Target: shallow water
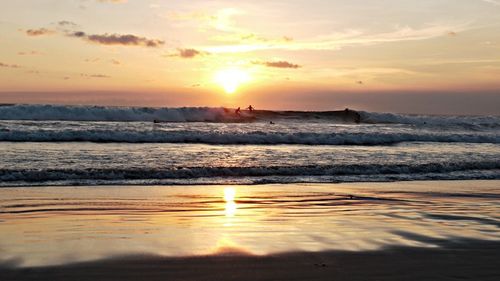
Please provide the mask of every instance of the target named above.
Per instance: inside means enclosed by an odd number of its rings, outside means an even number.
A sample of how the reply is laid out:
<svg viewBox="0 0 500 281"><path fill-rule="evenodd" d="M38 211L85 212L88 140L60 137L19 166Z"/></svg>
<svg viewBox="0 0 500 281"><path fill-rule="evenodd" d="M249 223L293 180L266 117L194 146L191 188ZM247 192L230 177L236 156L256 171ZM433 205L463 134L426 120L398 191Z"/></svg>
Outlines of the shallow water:
<svg viewBox="0 0 500 281"><path fill-rule="evenodd" d="M436 239L454 240L468 238L483 240L500 240L500 181L429 181L425 182L383 183L229 186L125 186L0 188L0 262L15 261L21 266L39 266L100 259L123 254L155 254L167 256L183 256L232 253L243 253L259 255L296 251L353 250L373 250L394 245L403 245L423 247L437 247Z"/></svg>
<svg viewBox="0 0 500 281"><path fill-rule="evenodd" d="M348 111L328 112L253 111L241 113L249 118L235 122L235 114L222 108L144 108L42 105L15 105L0 107L0 186L93 185L181 185L204 184L323 183L372 181L500 179L500 116L432 116ZM359 114L361 123L357 124L346 115ZM165 121L156 124L153 120Z"/></svg>
<svg viewBox="0 0 500 281"><path fill-rule="evenodd" d="M67 142L59 143L3 142L0 146L0 186L63 185L100 185L118 184L122 185L187 184L245 184L268 183L319 182L346 182L443 179L500 179L500 144L442 143L405 143L389 146L319 146L297 145L224 145L151 143L133 144L111 143Z"/></svg>

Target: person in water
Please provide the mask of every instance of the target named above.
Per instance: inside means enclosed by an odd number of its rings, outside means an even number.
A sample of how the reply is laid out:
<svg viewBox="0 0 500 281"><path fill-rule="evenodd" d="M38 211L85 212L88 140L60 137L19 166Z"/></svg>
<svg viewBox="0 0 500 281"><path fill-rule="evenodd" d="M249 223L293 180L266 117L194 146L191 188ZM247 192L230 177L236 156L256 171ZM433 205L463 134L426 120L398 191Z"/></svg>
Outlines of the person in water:
<svg viewBox="0 0 500 281"><path fill-rule="evenodd" d="M255 109L251 106L253 105L249 105L247 109L251 112Z"/></svg>
<svg viewBox="0 0 500 281"><path fill-rule="evenodd" d="M241 111L241 108L239 107L235 110L235 114L240 115Z"/></svg>

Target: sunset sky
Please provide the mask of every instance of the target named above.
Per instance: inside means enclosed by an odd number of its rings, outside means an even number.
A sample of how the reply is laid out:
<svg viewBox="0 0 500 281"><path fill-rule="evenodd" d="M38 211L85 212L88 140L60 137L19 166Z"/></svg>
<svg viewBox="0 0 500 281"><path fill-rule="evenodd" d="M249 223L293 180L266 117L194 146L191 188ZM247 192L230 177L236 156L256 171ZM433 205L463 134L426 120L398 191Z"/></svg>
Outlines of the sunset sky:
<svg viewBox="0 0 500 281"><path fill-rule="evenodd" d="M367 110L416 113L485 114L500 114L500 0L306 0L237 0L168 0L31 0L5 1L0 1L0 102L124 105L151 106L245 106L252 103L257 108L280 109L325 110L349 107Z"/></svg>

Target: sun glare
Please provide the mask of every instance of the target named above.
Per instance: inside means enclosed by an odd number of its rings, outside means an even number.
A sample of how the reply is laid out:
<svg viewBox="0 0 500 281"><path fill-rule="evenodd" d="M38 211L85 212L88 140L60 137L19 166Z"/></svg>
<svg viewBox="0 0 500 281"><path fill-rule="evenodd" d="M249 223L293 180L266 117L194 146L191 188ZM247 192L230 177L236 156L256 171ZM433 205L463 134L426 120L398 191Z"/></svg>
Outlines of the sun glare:
<svg viewBox="0 0 500 281"><path fill-rule="evenodd" d="M236 191L233 187L229 187L224 189L224 199L226 203L225 204L225 213L227 217L232 217L235 215L237 208L236 202L235 201Z"/></svg>
<svg viewBox="0 0 500 281"><path fill-rule="evenodd" d="M216 83L223 87L226 93L231 94L235 92L241 84L248 82L250 79L249 73L243 70L234 68L226 69L221 70L216 73L215 78Z"/></svg>

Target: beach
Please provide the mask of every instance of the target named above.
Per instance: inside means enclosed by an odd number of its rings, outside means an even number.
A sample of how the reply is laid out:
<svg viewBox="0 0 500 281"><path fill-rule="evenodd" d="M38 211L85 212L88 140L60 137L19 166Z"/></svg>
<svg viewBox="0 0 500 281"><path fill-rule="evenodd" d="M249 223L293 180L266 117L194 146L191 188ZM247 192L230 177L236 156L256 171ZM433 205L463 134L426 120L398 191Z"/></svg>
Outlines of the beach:
<svg viewBox="0 0 500 281"><path fill-rule="evenodd" d="M498 203L500 180L470 180L466 181L428 181L322 184L224 185L182 186L110 186L20 187L0 189L0 231L1 235L0 274L3 280L225 280L341 280L495 280L499 274L496 264L500 240Z"/></svg>
<svg viewBox="0 0 500 281"><path fill-rule="evenodd" d="M33 105L16 104L0 108L0 280L458 280L497 280L500 273L496 266L500 237L500 127L499 116L445 116L400 114L359 111L360 123L344 118L345 111L241 111L241 115L253 117L235 122L233 114L225 108L177 108Z"/></svg>
<svg viewBox="0 0 500 281"><path fill-rule="evenodd" d="M0 1L0 281L208 280L349 280L372 281L397 280L500 280L500 37L500 0L400 0L372 1L340 0L294 1L162 0L39 0L35 1Z"/></svg>
<svg viewBox="0 0 500 281"><path fill-rule="evenodd" d="M498 264L500 245L496 242L472 241L468 240L439 249L405 248L394 248L373 252L340 252L294 253L264 257L234 256L214 256L183 258L167 258L151 256L132 256L61 266L22 269L0 268L1 279L6 281L17 280L497 280L499 275Z"/></svg>

